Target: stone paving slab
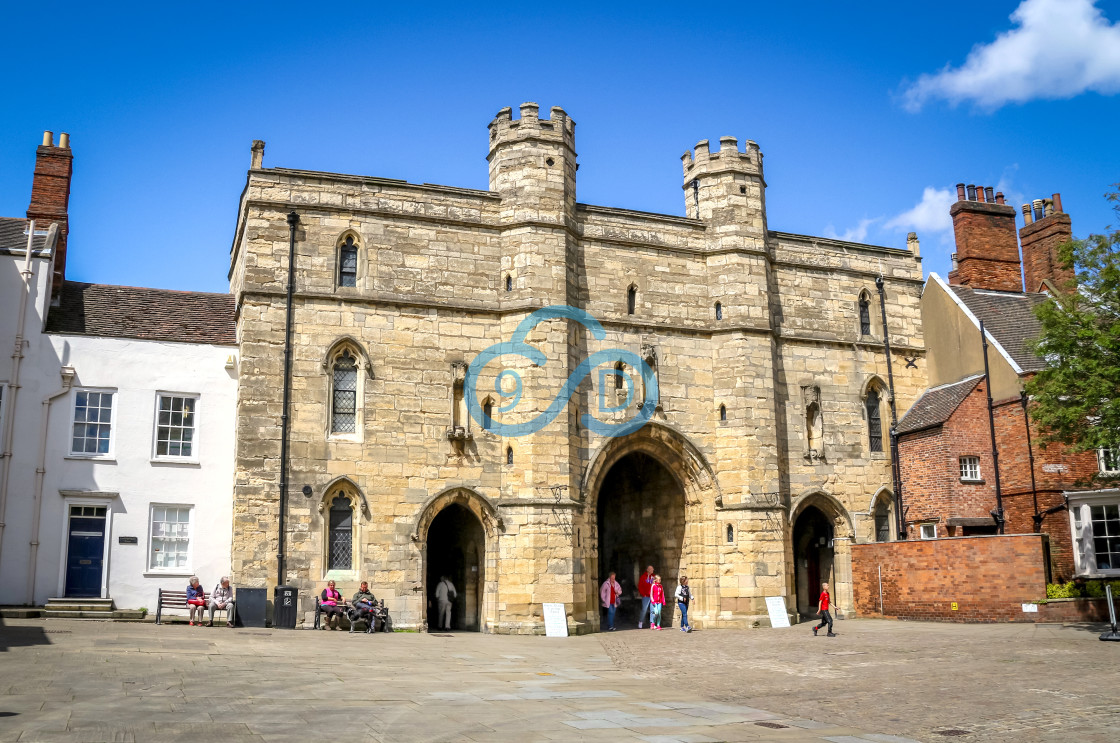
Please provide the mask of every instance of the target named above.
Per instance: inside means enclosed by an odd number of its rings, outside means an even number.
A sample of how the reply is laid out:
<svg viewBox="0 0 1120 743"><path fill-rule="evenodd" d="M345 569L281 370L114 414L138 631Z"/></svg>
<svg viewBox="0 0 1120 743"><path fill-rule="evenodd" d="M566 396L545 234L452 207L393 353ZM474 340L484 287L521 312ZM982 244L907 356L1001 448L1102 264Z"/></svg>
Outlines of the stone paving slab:
<svg viewBox="0 0 1120 743"><path fill-rule="evenodd" d="M50 620L5 620L0 627L0 741L304 741L320 739L323 730L340 730L347 740L422 741L654 741L658 743L721 741L787 741L791 743L909 743L942 740L1115 742L1120 713L1115 704L1120 653L1077 628L943 625L862 621L844 622L842 637L816 643L803 628L658 634L626 632L563 639L456 634L448 637L402 633L375 636L310 631L234 630Z"/></svg>

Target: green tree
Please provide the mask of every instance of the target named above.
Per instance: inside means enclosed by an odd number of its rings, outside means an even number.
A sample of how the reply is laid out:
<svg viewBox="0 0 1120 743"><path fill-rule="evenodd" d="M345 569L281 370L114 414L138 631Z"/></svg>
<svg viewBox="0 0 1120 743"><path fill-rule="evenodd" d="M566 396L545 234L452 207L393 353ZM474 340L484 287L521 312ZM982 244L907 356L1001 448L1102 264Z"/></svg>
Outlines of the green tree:
<svg viewBox="0 0 1120 743"><path fill-rule="evenodd" d="M1041 431L1043 443L1059 442L1079 451L1120 446L1120 230L1109 228L1107 233L1069 242L1058 248L1065 267L1075 270L1076 285L1063 287L1060 293L1037 307L1036 313L1041 323L1041 335L1033 344L1034 351L1046 361L1046 367L1027 384L1027 392L1033 399L1031 415ZM1106 196L1120 218L1120 182Z"/></svg>

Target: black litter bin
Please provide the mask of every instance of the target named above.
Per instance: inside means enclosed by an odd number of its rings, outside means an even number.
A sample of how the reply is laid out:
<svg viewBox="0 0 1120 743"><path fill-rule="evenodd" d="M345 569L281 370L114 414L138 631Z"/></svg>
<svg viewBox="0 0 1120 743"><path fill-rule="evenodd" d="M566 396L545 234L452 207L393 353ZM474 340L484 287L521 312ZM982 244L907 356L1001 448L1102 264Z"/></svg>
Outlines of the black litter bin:
<svg viewBox="0 0 1120 743"><path fill-rule="evenodd" d="M275 586L274 594L273 627L281 629L295 629L297 610L297 589L293 586Z"/></svg>
<svg viewBox="0 0 1120 743"><path fill-rule="evenodd" d="M237 587L236 592L236 617L238 625L246 627L258 627L262 628L266 626L266 588L253 588Z"/></svg>

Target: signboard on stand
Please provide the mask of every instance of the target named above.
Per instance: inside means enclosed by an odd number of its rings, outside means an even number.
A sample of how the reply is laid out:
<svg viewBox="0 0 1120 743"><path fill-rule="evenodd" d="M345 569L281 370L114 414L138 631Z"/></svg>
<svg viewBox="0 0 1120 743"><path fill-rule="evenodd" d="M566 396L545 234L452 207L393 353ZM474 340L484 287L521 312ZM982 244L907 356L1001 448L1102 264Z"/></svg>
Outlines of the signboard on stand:
<svg viewBox="0 0 1120 743"><path fill-rule="evenodd" d="M567 637L568 633L566 619L565 604L561 603L544 603L543 608L546 632L546 636L551 637Z"/></svg>
<svg viewBox="0 0 1120 743"><path fill-rule="evenodd" d="M779 596L775 597L767 597L765 599L771 624L771 626L775 628L791 626L789 620L784 601L784 597Z"/></svg>

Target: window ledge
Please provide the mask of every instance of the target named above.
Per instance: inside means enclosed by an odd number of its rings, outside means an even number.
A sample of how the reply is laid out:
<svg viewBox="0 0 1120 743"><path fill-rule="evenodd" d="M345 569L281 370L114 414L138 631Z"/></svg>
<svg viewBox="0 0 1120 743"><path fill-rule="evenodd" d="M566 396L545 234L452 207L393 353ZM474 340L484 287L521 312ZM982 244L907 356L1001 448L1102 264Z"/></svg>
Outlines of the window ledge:
<svg viewBox="0 0 1120 743"><path fill-rule="evenodd" d="M110 463L116 464L115 456L109 455L94 455L72 454L64 455L64 459L71 460L92 461Z"/></svg>
<svg viewBox="0 0 1120 743"><path fill-rule="evenodd" d="M981 485L987 482L983 479L973 479L959 478L959 482L963 484L972 484Z"/></svg>
<svg viewBox="0 0 1120 743"><path fill-rule="evenodd" d="M200 458L184 458L162 457L152 457L149 462L154 465L177 465L200 466Z"/></svg>
<svg viewBox="0 0 1120 743"><path fill-rule="evenodd" d="M158 578L173 578L177 577L186 578L191 578L195 573L191 570L169 572L148 570L142 573L143 577Z"/></svg>

